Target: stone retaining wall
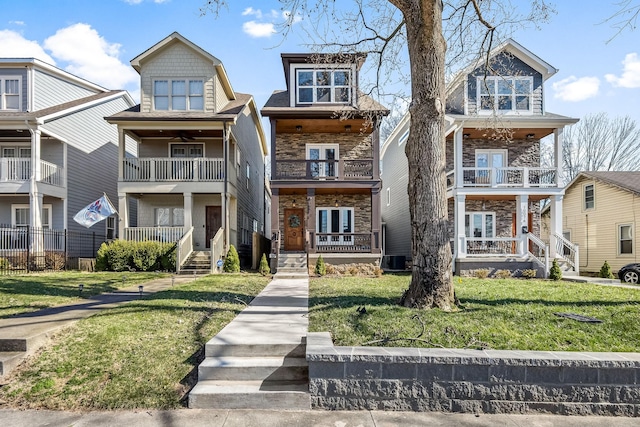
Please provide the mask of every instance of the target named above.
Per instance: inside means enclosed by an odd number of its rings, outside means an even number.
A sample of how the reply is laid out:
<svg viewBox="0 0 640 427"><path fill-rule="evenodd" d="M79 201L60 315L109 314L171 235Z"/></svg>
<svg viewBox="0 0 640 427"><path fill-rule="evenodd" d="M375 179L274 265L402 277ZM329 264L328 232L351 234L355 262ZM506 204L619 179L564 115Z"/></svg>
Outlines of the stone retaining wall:
<svg viewBox="0 0 640 427"><path fill-rule="evenodd" d="M477 413L526 413L537 412L572 415L605 415L640 416L640 353L598 353L437 349L363 347L334 347L329 333L309 333L307 339L307 360L309 364L310 390L313 408L336 410L374 410L431 411Z"/></svg>

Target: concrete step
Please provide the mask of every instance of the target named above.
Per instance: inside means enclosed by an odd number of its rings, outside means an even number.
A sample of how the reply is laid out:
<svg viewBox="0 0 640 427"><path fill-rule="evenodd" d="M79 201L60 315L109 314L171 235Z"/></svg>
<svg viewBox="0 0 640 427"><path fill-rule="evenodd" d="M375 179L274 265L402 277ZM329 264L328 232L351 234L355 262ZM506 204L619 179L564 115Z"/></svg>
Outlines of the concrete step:
<svg viewBox="0 0 640 427"><path fill-rule="evenodd" d="M303 272L281 272L279 269L273 277L275 279L308 279L309 277L308 273L305 270L304 274Z"/></svg>
<svg viewBox="0 0 640 427"><path fill-rule="evenodd" d="M307 382L289 381L224 381L207 380L199 381L189 394L189 408L198 409L255 409L308 410L311 408Z"/></svg>
<svg viewBox="0 0 640 427"><path fill-rule="evenodd" d="M251 354L254 358L271 357L282 357L284 354L287 357L304 357L306 354L304 343L284 343L262 344L233 344L218 339L214 336L205 346L205 358L212 357L244 357Z"/></svg>
<svg viewBox="0 0 640 427"><path fill-rule="evenodd" d="M240 381L262 380L275 381L307 381L308 377L308 365L306 358L300 357L208 357L199 365L198 372L198 381L209 380Z"/></svg>
<svg viewBox="0 0 640 427"><path fill-rule="evenodd" d="M2 351L0 354L0 377L1 377L7 374L17 367L27 356L27 351L16 351L10 352Z"/></svg>

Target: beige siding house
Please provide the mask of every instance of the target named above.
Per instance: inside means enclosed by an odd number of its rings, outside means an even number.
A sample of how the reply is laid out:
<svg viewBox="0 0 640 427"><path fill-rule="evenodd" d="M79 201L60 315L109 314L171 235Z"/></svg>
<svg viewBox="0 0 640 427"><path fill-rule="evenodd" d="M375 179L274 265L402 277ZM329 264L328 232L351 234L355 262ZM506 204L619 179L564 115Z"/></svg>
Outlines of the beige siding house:
<svg viewBox="0 0 640 427"><path fill-rule="evenodd" d="M638 238L635 232L636 225L640 219L640 172L581 172L566 188L563 203L563 233L569 240L580 245L580 271L584 273L598 273L605 260L611 265L612 271L616 272L627 263L638 262Z"/></svg>

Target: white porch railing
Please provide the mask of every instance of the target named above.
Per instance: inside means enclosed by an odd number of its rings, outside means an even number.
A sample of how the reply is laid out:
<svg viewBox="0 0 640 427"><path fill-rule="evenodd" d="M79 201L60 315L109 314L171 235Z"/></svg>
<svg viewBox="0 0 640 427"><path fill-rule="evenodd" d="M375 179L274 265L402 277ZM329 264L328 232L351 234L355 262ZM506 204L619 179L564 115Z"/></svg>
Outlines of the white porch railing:
<svg viewBox="0 0 640 427"><path fill-rule="evenodd" d="M165 242L178 242L182 237L184 233L184 227L129 227L124 229L124 239L138 242L143 241L151 240Z"/></svg>
<svg viewBox="0 0 640 427"><path fill-rule="evenodd" d="M544 268L544 278L548 277L550 267L549 266L549 249L547 244L535 235L528 233L527 238L528 243L527 245L528 251L530 255L540 266Z"/></svg>
<svg viewBox="0 0 640 427"><path fill-rule="evenodd" d="M31 169L31 159L27 158L0 158L0 182L21 182L30 180L33 172ZM60 166L40 159L41 173L41 177L40 182L62 187L64 186L63 174L64 169Z"/></svg>
<svg viewBox="0 0 640 427"><path fill-rule="evenodd" d="M462 169L463 179L463 187L521 187L525 188L536 187L558 187L557 172L556 168L524 167L481 168L475 167L466 167ZM453 185L455 179L449 179L449 173L447 176L447 183Z"/></svg>
<svg viewBox="0 0 640 427"><path fill-rule="evenodd" d="M180 274L181 267L191 254L193 251L193 232L194 228L190 227L189 229L180 239L177 244L176 251L176 272Z"/></svg>
<svg viewBox="0 0 640 427"><path fill-rule="evenodd" d="M522 240L515 237L508 238L504 237L486 238L472 238L468 237L465 238L466 246L466 254L471 257L476 256L480 256L484 257L491 256L518 255L518 244Z"/></svg>
<svg viewBox="0 0 640 427"><path fill-rule="evenodd" d="M218 260L222 260L225 256L224 249L224 233L222 228L220 227L210 242L211 254L211 273L215 273L219 272L217 265Z"/></svg>
<svg viewBox="0 0 640 427"><path fill-rule="evenodd" d="M553 233L551 238L555 237L555 249L556 257L561 259L565 261L567 265L571 268L579 275L579 246L571 242L565 238L561 235Z"/></svg>
<svg viewBox="0 0 640 427"><path fill-rule="evenodd" d="M209 182L224 181L224 160L220 158L128 158L123 160L123 180L130 182L195 182L202 181Z"/></svg>
<svg viewBox="0 0 640 427"><path fill-rule="evenodd" d="M48 184L62 187L64 186L63 173L63 168L55 164L42 160L40 161L41 167L41 179L40 181Z"/></svg>

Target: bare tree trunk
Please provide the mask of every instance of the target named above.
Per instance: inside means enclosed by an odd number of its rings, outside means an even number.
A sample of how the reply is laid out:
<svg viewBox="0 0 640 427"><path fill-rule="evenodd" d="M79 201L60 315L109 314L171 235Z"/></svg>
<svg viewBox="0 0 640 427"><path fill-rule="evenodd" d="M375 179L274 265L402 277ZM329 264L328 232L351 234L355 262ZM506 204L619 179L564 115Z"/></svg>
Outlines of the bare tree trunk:
<svg viewBox="0 0 640 427"><path fill-rule="evenodd" d="M442 0L414 0L397 3L405 16L412 81L412 102L409 109L411 115L410 130L406 148L409 166L409 183L408 188L412 234L412 279L409 287L402 297L401 304L410 307L452 309L455 299L454 295L451 264L452 258L448 232L448 215L446 191L444 118L445 114L445 90L444 73L446 44L442 32Z"/></svg>

